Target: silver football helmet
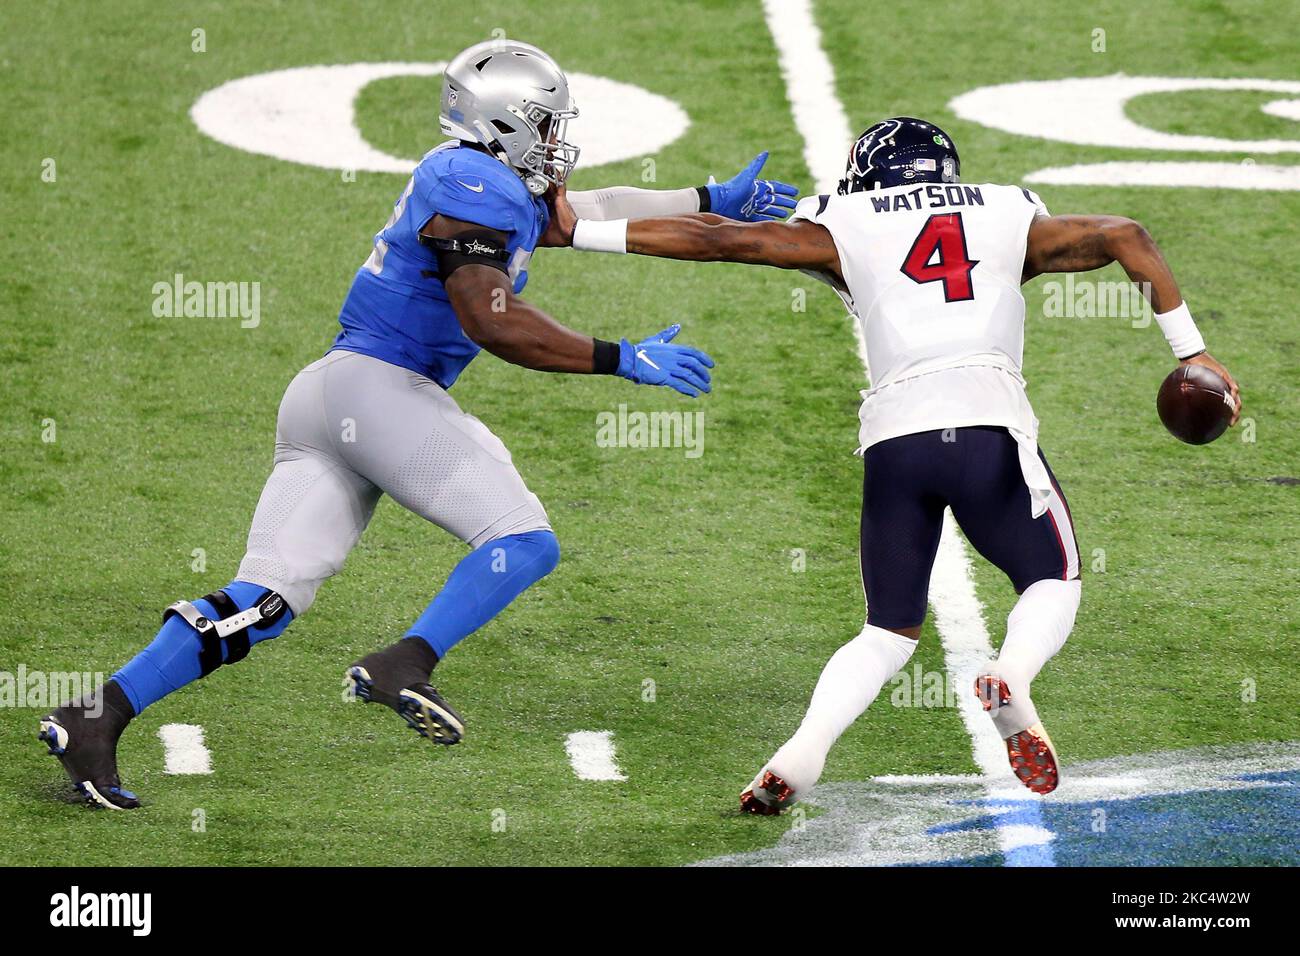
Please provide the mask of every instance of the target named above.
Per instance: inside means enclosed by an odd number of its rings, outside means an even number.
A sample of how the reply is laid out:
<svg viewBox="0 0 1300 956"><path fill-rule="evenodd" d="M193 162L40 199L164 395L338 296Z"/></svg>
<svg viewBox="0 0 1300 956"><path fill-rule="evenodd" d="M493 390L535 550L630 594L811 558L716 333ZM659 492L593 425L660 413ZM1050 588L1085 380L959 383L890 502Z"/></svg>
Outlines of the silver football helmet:
<svg viewBox="0 0 1300 956"><path fill-rule="evenodd" d="M519 174L531 193L541 196L550 186L563 184L576 164L580 149L565 140L568 121L578 115L564 72L552 58L535 46L505 38L481 42L459 53L445 68L440 108L440 123L442 134L480 144Z"/></svg>

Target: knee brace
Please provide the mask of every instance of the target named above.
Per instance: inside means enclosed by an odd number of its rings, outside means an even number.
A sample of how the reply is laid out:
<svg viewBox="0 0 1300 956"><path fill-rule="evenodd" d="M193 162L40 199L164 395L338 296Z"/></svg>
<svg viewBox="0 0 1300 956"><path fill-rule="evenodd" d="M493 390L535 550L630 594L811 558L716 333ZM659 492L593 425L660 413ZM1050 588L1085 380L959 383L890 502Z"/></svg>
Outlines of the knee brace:
<svg viewBox="0 0 1300 956"><path fill-rule="evenodd" d="M238 662L248 655L251 645L249 630L267 631L292 613L283 598L277 593L268 589L247 610L241 610L232 598L222 589L204 596L205 601L215 609L217 620L205 614L191 602L182 600L172 604L163 613L164 624L172 615L180 616L197 632L201 643L199 657L200 677L204 677L224 664ZM274 637L282 628L265 637Z"/></svg>

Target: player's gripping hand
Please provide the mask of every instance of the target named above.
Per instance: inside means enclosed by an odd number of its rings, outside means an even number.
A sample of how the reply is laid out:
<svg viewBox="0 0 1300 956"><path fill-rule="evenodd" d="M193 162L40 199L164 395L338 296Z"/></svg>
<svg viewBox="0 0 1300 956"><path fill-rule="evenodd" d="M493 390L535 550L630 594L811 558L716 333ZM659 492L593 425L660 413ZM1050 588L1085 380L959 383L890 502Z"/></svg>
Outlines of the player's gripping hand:
<svg viewBox="0 0 1300 956"><path fill-rule="evenodd" d="M1218 374L1228 386L1234 402L1234 413L1230 425L1236 425L1240 419L1241 413L1241 401L1238 384L1226 368L1220 362L1207 352L1201 352L1188 358L1181 360L1181 364L1191 364L1203 366Z"/></svg>
<svg viewBox="0 0 1300 956"><path fill-rule="evenodd" d="M768 151L763 151L733 178L724 183L715 183L712 178L706 186L710 199L710 211L729 218L744 221L755 221L786 218L795 207L799 190L794 186L780 181L756 179L768 156Z"/></svg>
<svg viewBox="0 0 1300 956"><path fill-rule="evenodd" d="M709 369L715 365L714 361L704 352L688 346L670 343L680 330L680 324L674 325L634 345L624 338L620 343L620 360L616 374L637 383L670 387L691 398L711 390Z"/></svg>

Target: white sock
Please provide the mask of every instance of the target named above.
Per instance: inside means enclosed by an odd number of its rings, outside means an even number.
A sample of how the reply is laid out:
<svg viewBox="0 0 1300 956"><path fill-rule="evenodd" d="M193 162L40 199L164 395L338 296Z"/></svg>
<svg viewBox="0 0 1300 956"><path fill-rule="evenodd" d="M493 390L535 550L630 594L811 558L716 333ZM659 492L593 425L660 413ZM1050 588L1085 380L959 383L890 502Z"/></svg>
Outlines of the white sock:
<svg viewBox="0 0 1300 956"><path fill-rule="evenodd" d="M1035 582L1023 592L1007 619L1007 633L997 660L989 670L1005 679L1011 695L1011 704L996 708L992 713L994 724L1004 739L1039 722L1038 715L1030 697L1030 685L1047 661L1057 653L1066 641L1073 627L1081 596L1081 582L1048 579Z"/></svg>
<svg viewBox="0 0 1300 956"><path fill-rule="evenodd" d="M845 729L865 711L887 681L905 665L915 649L917 641L867 624L858 636L838 649L825 666L815 688L805 717L793 737L779 749L765 769L771 769L800 795L806 794L819 779L829 750Z"/></svg>

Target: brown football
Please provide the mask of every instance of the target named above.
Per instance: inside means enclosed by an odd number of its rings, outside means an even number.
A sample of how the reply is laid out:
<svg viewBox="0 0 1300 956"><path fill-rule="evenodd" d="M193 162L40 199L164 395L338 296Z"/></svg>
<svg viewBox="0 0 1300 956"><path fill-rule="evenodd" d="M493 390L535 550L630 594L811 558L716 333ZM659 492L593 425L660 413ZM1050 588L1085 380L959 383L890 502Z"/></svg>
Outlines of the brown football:
<svg viewBox="0 0 1300 956"><path fill-rule="evenodd" d="M1222 377L1212 370L1199 365L1180 365L1165 378L1158 392L1157 409L1161 420L1170 433L1183 442L1200 446L1212 442L1226 430L1233 416L1235 408L1229 387Z"/></svg>

